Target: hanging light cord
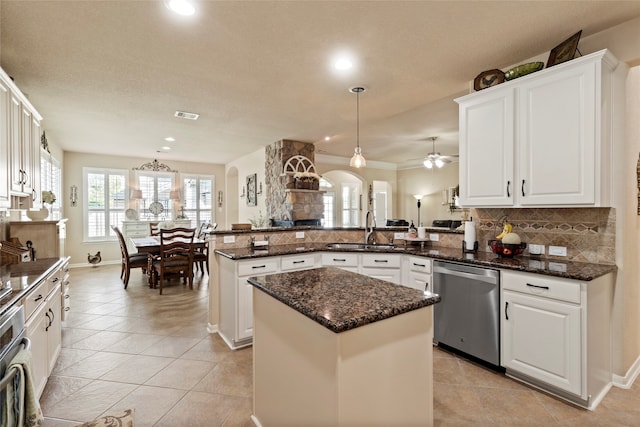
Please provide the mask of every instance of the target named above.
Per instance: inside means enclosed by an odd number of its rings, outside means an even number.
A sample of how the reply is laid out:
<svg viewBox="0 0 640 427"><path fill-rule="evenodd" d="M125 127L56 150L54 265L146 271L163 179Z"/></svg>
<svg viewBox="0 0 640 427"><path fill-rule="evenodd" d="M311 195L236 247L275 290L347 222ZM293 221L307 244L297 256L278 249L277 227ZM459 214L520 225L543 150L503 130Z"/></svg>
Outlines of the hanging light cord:
<svg viewBox="0 0 640 427"><path fill-rule="evenodd" d="M357 143L358 151L360 151L359 140L359 95L360 91L356 91L357 105Z"/></svg>

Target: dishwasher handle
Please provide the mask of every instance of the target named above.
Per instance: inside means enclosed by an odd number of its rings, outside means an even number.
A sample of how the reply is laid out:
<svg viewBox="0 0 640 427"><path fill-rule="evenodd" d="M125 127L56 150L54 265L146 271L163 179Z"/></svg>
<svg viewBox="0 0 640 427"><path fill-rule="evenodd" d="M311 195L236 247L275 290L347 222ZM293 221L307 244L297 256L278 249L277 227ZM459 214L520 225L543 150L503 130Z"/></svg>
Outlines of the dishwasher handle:
<svg viewBox="0 0 640 427"><path fill-rule="evenodd" d="M440 266L434 266L434 272L449 275L480 281L491 284L498 284L498 276L489 276L485 275L459 271L455 270L451 270Z"/></svg>

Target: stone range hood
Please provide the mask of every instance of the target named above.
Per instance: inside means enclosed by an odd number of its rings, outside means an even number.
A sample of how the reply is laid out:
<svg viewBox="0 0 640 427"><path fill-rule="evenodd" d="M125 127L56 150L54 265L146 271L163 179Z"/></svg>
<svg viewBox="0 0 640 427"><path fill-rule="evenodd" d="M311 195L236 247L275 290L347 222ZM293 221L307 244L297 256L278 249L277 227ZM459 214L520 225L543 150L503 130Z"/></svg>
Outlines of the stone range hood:
<svg viewBox="0 0 640 427"><path fill-rule="evenodd" d="M266 147L265 152L265 172L266 194L265 200L267 211L267 216L273 226L314 225L320 225L320 221L323 217L324 206L323 201L323 192L316 189L303 189L295 188L294 172L300 173L309 171L309 162L297 162L296 156L302 156L310 161L313 172L315 172L315 165L313 167L315 146L311 143L289 140L280 140Z"/></svg>

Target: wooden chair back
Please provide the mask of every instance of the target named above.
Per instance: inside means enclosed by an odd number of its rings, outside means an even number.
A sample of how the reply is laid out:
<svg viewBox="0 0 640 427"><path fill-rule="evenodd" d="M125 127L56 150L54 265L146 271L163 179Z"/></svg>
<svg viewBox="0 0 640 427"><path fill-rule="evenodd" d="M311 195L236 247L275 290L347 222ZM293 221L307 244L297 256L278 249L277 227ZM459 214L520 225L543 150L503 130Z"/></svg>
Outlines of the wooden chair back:
<svg viewBox="0 0 640 427"><path fill-rule="evenodd" d="M150 235L152 236L156 236L160 235L160 231L159 222L149 222L150 231Z"/></svg>
<svg viewBox="0 0 640 427"><path fill-rule="evenodd" d="M153 268L157 268L159 275L160 294L162 294L163 283L165 274L170 273L182 273L192 288L193 278L194 248L193 243L195 235L195 229L187 228L173 228L171 229L160 229L159 233L160 237L160 252L158 258L153 264Z"/></svg>

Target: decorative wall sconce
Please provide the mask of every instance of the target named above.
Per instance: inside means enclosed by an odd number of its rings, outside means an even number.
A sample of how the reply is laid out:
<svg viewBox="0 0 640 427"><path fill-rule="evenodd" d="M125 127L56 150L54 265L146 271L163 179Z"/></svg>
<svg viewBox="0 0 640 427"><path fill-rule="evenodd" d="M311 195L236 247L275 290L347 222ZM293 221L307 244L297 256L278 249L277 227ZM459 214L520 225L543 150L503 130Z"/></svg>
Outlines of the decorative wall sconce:
<svg viewBox="0 0 640 427"><path fill-rule="evenodd" d="M256 193L257 195L261 195L263 191L262 186L262 182L260 182L259 185L258 189Z"/></svg>
<svg viewBox="0 0 640 427"><path fill-rule="evenodd" d="M73 207L77 206L78 196L78 188L76 185L72 185L70 189L70 198L71 206Z"/></svg>
<svg viewBox="0 0 640 427"><path fill-rule="evenodd" d="M421 227L420 215L421 201L423 197L423 195L419 194L417 194L413 196L416 199L417 203L418 213L418 217L417 226L420 227Z"/></svg>
<svg viewBox="0 0 640 427"><path fill-rule="evenodd" d="M242 191L240 195L241 198L245 198L246 197L245 188L246 187L242 187Z"/></svg>
<svg viewBox="0 0 640 427"><path fill-rule="evenodd" d="M220 207L220 209L223 205L223 193L222 191L218 191L217 195L217 199L218 207Z"/></svg>

